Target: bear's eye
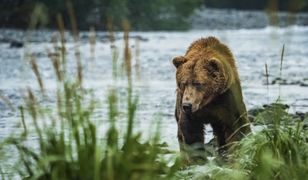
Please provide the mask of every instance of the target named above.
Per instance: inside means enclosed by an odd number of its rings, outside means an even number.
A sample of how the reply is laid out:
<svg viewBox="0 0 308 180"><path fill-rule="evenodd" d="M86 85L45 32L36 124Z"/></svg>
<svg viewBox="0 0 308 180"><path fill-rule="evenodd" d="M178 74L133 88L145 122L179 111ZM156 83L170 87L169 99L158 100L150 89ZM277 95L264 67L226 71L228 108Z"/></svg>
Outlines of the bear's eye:
<svg viewBox="0 0 308 180"><path fill-rule="evenodd" d="M214 73L211 73L212 78L216 78L217 77L217 73L213 72Z"/></svg>
<svg viewBox="0 0 308 180"><path fill-rule="evenodd" d="M192 85L197 88L200 89L202 88L202 84L197 82L193 82Z"/></svg>

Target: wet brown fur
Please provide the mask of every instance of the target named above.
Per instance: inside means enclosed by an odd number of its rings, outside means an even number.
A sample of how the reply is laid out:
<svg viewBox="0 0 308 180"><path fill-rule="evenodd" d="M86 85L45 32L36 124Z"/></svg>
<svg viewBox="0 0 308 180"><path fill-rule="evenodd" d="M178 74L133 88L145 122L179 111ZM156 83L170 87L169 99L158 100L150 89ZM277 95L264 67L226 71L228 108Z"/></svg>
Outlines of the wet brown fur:
<svg viewBox="0 0 308 180"><path fill-rule="evenodd" d="M204 139L204 124L210 124L216 137L220 152L227 150L229 145L231 145L234 141L238 141L251 131L245 105L243 101L239 77L237 71L234 58L229 48L214 37L202 38L192 43L184 56L179 56L174 58L173 62L177 69L176 73L177 87L177 94L175 114L178 126L178 139L181 151L183 151L187 145L198 144L199 149L203 149ZM184 113L182 106L183 102L188 102L192 104L192 114Z"/></svg>

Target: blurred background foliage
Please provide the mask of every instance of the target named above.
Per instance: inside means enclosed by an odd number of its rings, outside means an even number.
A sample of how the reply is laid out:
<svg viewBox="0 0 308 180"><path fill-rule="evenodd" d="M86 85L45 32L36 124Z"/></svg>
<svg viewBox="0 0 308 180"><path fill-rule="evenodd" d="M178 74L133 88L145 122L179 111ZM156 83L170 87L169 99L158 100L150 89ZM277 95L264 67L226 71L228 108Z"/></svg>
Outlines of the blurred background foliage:
<svg viewBox="0 0 308 180"><path fill-rule="evenodd" d="M122 28L122 22L128 19L135 30L168 30L175 29L182 30L188 28L187 18L194 10L196 8L201 6L203 0L153 0L149 1L139 0L76 0L69 1L57 0L3 0L0 6L0 23L1 27L9 27L26 28L29 24L33 10L38 5L44 9L43 11L48 20L42 24L40 24L49 27L56 27L57 23L57 15L61 14L65 22L69 22L69 5L71 3L77 20L79 29L88 29L89 26L93 26L99 29L107 30L107 23L112 23L115 30Z"/></svg>
<svg viewBox="0 0 308 180"><path fill-rule="evenodd" d="M308 0L204 0L206 6L216 8L228 8L246 10L259 10L266 9L284 11L295 12L308 11Z"/></svg>
<svg viewBox="0 0 308 180"><path fill-rule="evenodd" d="M189 28L188 18L194 11L194 10L203 6L213 8L228 8L246 10L256 9L261 10L265 9L270 10L296 12L308 11L308 0L220 0L153 0L149 1L139 0L1 0L0 7L0 28L27 28L34 10L37 5L41 7L46 21L41 22L40 26L49 27L56 27L57 23L57 15L61 14L65 22L69 22L69 12L68 4L72 4L73 9L77 20L79 29L87 29L91 26L104 30L108 29L107 23L112 23L114 30L121 29L123 20L129 20L134 30L184 30Z"/></svg>

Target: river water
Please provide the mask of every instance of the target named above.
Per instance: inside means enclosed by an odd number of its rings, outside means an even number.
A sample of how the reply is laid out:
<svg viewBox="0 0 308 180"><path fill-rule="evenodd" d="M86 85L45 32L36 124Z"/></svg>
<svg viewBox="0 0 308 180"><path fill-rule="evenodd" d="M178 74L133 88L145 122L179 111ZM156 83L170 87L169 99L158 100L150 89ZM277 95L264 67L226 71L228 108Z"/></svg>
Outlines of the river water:
<svg viewBox="0 0 308 180"><path fill-rule="evenodd" d="M171 61L174 56L183 55L191 42L201 37L214 36L229 46L235 56L244 94L244 100L248 109L260 107L264 104L273 102L280 96L283 102L290 105L289 111L293 113L299 111L304 112L308 111L308 53L308 27L291 26L282 28L269 27L258 29L206 30L193 30L185 32L132 32L130 42L133 63L133 67L140 65L140 75L134 78L135 89L139 97L139 103L136 120L136 129L146 134L153 128L153 124L159 119L161 128L161 135L162 141L167 142L172 149L177 149L176 131L177 127L174 117L175 95L175 69ZM47 94L54 94L55 89L54 74L51 62L46 52L54 48L50 38L56 33L46 30L34 32L26 32L15 30L0 30L0 77L0 91L3 96L10 100L14 107L23 104L22 94L27 86L38 91L37 82L28 62L28 55L30 51L36 58L44 80ZM100 100L101 104L95 114L95 118L99 119L98 123L106 128L107 116L107 93L114 82L112 78L112 51L105 32L96 32L96 39L95 52L91 53L88 39L89 33L83 31L80 35L79 47L84 68L85 87L94 89L96 97ZM16 125L20 120L18 112L11 110L4 102L0 100L0 141L18 129ZM66 46L68 50L67 55L69 71L73 74L75 65L74 41L67 33L67 41ZM118 65L122 63L123 56L123 32L116 32L115 46L119 53ZM280 75L281 53L283 45L285 45L284 55L282 65L281 77L284 81L280 87L275 81ZM125 96L125 90L126 80L120 79L117 83L120 90L120 95ZM11 47L11 39L25 43L21 48ZM268 67L270 85L266 86L265 63ZM54 103L54 98L50 98L42 103L49 104ZM211 136L211 130L207 128L208 135L207 142ZM132 73L137 75L134 68ZM136 50L140 51L138 56Z"/></svg>

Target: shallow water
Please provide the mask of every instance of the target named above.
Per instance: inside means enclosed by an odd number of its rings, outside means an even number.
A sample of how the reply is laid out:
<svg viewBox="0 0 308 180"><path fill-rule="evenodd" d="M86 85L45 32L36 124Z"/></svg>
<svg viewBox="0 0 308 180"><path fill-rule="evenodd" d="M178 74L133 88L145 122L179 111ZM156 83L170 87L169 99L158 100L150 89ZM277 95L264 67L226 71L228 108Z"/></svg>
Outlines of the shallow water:
<svg viewBox="0 0 308 180"><path fill-rule="evenodd" d="M203 30L183 32L131 32L132 37L140 36L139 46L140 54L138 58L140 62L140 78L135 77L135 89L139 96L139 106L136 121L136 128L146 134L153 129L153 124L159 119L161 123L161 134L162 140L168 143L172 148L177 149L176 131L177 127L174 117L175 95L175 69L171 63L172 57L183 54L191 42L201 37L215 36L230 47L236 59L242 85L245 103L248 109L275 101L280 96L284 102L291 105L289 111L294 112L298 111L307 112L308 108L308 87L304 86L308 81L308 73L307 69L308 61L308 27L294 27L280 28L268 27L263 29L215 30ZM36 58L44 78L47 92L51 96L42 103L51 104L55 101L51 95L55 90L54 74L51 62L47 56L47 49L52 50L51 36L55 33L48 31L42 31L31 33L13 30L0 30L0 36L26 42L22 48L11 48L9 42L1 41L0 46L0 92L11 101L14 107L23 103L21 94L27 86L38 90L37 83L28 63L29 59L29 52L33 53ZM90 51L90 46L88 42L88 33L83 32L79 44L82 61L84 68L85 86L94 89L96 96L101 102L94 116L101 122L102 132L106 128L107 106L106 101L107 91L112 85L112 66L111 49L105 32L98 32L94 56ZM9 109L4 103L0 101L0 140L18 129L16 125L19 120L19 114ZM282 78L292 85L264 85L266 81L265 75L265 62L269 69L269 83L279 76L281 50L284 43L285 50L282 68ZM74 74L75 60L74 49L75 45L71 37L67 36L68 64L70 73ZM123 58L123 47L122 32L117 32L116 46L119 53L119 67ZM131 38L130 43L134 65L136 65L136 38ZM123 97L125 96L125 80L118 80L118 87ZM207 128L208 135L205 140L210 140L211 135L210 128Z"/></svg>

